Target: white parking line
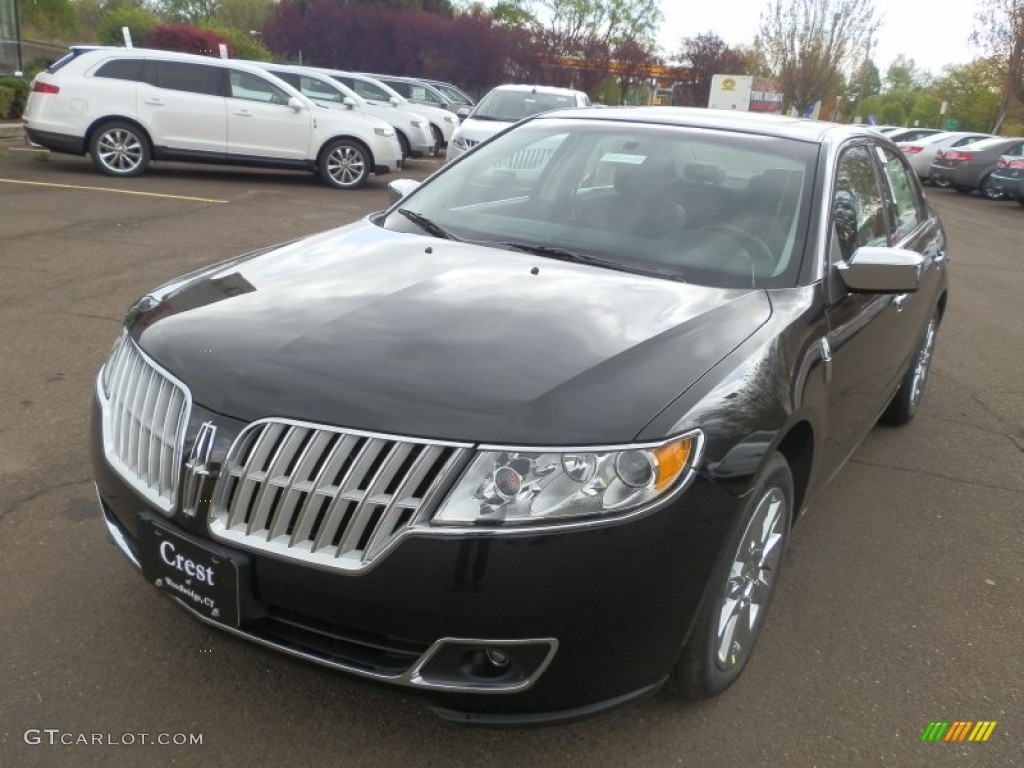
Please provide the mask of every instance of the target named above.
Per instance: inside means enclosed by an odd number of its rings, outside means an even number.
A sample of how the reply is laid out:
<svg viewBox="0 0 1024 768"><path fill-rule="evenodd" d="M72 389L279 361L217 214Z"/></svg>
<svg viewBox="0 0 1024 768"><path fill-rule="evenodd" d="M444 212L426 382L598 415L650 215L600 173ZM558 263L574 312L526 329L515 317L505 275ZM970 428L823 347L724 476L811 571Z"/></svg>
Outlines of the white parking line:
<svg viewBox="0 0 1024 768"><path fill-rule="evenodd" d="M171 199L209 203L228 203L228 200L213 199L158 193L88 186L51 183L9 179L0 178L0 183L18 184L54 188L93 191Z"/></svg>

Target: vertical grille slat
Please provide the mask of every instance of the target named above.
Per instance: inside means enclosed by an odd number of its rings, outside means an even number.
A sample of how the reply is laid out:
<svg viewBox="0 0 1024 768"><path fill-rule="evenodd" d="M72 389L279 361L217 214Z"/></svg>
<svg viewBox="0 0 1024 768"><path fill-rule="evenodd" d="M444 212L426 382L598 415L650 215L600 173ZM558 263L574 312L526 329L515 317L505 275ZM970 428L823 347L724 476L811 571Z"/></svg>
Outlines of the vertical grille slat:
<svg viewBox="0 0 1024 768"><path fill-rule="evenodd" d="M190 397L184 386L143 354L127 335L110 359L109 390L102 399L104 452L109 463L132 487L163 512L167 513L174 509L180 467L184 427L191 407Z"/></svg>
<svg viewBox="0 0 1024 768"><path fill-rule="evenodd" d="M380 435L282 419L269 419L251 424L239 434L229 450L215 490L209 525L214 538L243 548L328 569L355 571L366 567L411 526L429 516L431 499L447 487L451 467L471 450L469 445L433 442Z"/></svg>

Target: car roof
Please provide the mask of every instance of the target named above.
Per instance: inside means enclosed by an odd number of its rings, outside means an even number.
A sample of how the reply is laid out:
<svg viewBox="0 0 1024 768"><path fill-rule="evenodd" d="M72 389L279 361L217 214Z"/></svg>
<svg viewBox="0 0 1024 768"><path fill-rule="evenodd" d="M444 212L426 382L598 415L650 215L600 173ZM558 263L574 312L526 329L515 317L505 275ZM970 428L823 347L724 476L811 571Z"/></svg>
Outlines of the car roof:
<svg viewBox="0 0 1024 768"><path fill-rule="evenodd" d="M547 94L568 95L575 96L584 92L573 89L551 86L524 84L503 84L491 90L496 91L531 92Z"/></svg>
<svg viewBox="0 0 1024 768"><path fill-rule="evenodd" d="M143 57L158 57L163 59L197 63L229 65L249 71L255 72L264 71L260 64L241 59L223 59L218 56L212 56L138 47L127 48L116 46L105 46L75 45L70 47L70 51L85 55L92 53L122 58Z"/></svg>
<svg viewBox="0 0 1024 768"><path fill-rule="evenodd" d="M863 126L845 125L806 118L786 117L774 114L686 107L653 106L649 107L615 107L601 110L583 109L556 110L539 115L534 119L575 119L597 121L617 121L713 129L742 132L821 143L832 137L837 139L860 136L877 139L885 137Z"/></svg>

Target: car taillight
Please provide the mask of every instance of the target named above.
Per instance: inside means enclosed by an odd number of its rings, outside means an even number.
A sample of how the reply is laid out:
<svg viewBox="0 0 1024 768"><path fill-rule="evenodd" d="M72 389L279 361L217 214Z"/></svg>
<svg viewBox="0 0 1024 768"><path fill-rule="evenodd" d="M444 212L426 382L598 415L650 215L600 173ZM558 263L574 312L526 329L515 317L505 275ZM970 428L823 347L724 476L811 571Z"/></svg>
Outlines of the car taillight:
<svg viewBox="0 0 1024 768"><path fill-rule="evenodd" d="M1009 163L1003 156L997 159L996 164L995 164L997 168L1006 168Z"/></svg>
<svg viewBox="0 0 1024 768"><path fill-rule="evenodd" d="M58 86L47 83L36 81L32 87L32 91L38 93L53 94L57 94L61 91Z"/></svg>
<svg viewBox="0 0 1024 768"><path fill-rule="evenodd" d="M1009 162L1009 168L1020 169L1024 170L1024 157L1019 159L1014 159Z"/></svg>
<svg viewBox="0 0 1024 768"><path fill-rule="evenodd" d="M947 150L944 154L944 158L956 162L964 162L969 160L973 157L972 153L953 150Z"/></svg>
<svg viewBox="0 0 1024 768"><path fill-rule="evenodd" d="M923 149L923 147L919 145L909 144L899 145L899 149L903 152L907 154L915 154L921 152Z"/></svg>

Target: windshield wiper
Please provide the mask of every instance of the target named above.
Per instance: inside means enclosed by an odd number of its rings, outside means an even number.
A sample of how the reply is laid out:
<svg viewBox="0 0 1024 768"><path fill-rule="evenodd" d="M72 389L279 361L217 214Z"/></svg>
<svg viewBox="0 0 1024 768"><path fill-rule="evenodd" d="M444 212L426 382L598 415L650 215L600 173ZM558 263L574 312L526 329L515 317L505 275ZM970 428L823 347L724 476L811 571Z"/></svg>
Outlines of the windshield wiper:
<svg viewBox="0 0 1024 768"><path fill-rule="evenodd" d="M396 211L414 223L427 233L439 238L457 241L460 239L422 214L405 208L400 208Z"/></svg>
<svg viewBox="0 0 1024 768"><path fill-rule="evenodd" d="M511 242L496 242L497 246L570 262L599 266L620 271L643 274L679 281L684 281L683 277L679 272L652 266L640 265L633 263L627 264L613 260L557 247L538 244Z"/></svg>

